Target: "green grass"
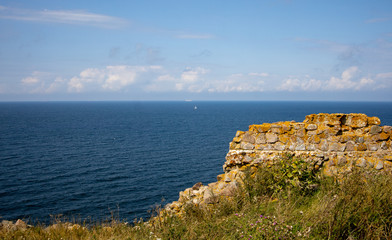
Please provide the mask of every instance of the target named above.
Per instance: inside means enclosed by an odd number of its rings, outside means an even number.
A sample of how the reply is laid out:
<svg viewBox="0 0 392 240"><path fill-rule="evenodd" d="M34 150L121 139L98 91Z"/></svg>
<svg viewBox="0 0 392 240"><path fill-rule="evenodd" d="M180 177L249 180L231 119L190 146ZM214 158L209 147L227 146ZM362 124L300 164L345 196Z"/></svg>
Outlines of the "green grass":
<svg viewBox="0 0 392 240"><path fill-rule="evenodd" d="M243 180L244 185L232 199L222 198L217 204L206 207L199 207L192 205L186 206L186 215L182 218L174 216L164 216L149 222L140 221L130 224L115 220L105 223L94 224L80 223L74 227L63 221L57 220L55 227L34 226L25 230L8 231L4 229L0 230L0 239L177 239L392 239L392 177L390 173L367 170L356 170L338 181L332 178L318 176L313 170L308 168L306 163L299 159L294 159L289 156L275 166L260 168L255 172L247 172Z"/></svg>

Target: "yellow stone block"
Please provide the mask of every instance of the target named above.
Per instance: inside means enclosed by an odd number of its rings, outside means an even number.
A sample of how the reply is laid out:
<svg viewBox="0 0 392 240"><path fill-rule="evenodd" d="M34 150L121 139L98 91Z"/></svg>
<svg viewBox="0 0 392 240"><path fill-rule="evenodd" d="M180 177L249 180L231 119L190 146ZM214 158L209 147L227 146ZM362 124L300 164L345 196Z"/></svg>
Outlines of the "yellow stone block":
<svg viewBox="0 0 392 240"><path fill-rule="evenodd" d="M366 145L363 143L359 143L357 147L357 150L360 151L366 151L367 149Z"/></svg>
<svg viewBox="0 0 392 240"><path fill-rule="evenodd" d="M387 140L390 136L390 135L384 132L381 132L381 133L377 135L377 140L382 140L383 141Z"/></svg>
<svg viewBox="0 0 392 240"><path fill-rule="evenodd" d="M392 163L392 155L386 155L385 157L384 155L384 160L389 161L391 161Z"/></svg>
<svg viewBox="0 0 392 240"><path fill-rule="evenodd" d="M250 125L249 128L249 132L258 132L258 126L261 126L259 125Z"/></svg>
<svg viewBox="0 0 392 240"><path fill-rule="evenodd" d="M380 125L381 123L380 119L377 117L368 117L368 124L371 125Z"/></svg>
<svg viewBox="0 0 392 240"><path fill-rule="evenodd" d="M270 131L271 125L270 123L264 123L261 125L255 125L256 129L257 127L258 132L263 133L267 132L269 129Z"/></svg>
<svg viewBox="0 0 392 240"><path fill-rule="evenodd" d="M279 141L283 143L287 143L290 137L284 134L280 135L279 136Z"/></svg>

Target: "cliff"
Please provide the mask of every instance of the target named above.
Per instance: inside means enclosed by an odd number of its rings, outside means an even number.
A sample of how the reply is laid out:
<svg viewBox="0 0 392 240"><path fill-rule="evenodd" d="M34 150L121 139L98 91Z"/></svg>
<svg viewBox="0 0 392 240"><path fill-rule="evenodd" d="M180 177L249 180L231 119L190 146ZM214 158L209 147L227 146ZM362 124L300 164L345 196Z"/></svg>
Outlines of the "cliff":
<svg viewBox="0 0 392 240"><path fill-rule="evenodd" d="M321 113L306 116L304 122L285 121L287 122L264 123L260 125L250 125L248 131L238 131L230 144L230 149L226 156L226 161L223 166L224 174L217 176L217 182L211 183L205 186L201 183L197 183L193 187L180 192L178 200L166 206L164 211L180 215L184 213L184 208L187 204L202 205L207 205L218 201L220 197L230 197L239 186L245 169L254 169L272 164L284 154L289 154L303 159L316 170L326 175L338 177L350 172L356 167L363 168L372 168L382 171L390 171L392 167L392 126L380 126L381 120L376 117L369 117L364 114L327 114Z"/></svg>

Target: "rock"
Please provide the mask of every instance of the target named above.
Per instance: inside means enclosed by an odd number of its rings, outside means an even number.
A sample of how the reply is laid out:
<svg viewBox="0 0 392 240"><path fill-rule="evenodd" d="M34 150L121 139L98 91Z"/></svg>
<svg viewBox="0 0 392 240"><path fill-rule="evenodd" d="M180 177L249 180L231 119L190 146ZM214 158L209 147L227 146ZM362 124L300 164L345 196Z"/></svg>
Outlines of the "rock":
<svg viewBox="0 0 392 240"><path fill-rule="evenodd" d="M305 144L299 144L301 145L297 145L295 148L296 151L305 151L306 149L306 148Z"/></svg>
<svg viewBox="0 0 392 240"><path fill-rule="evenodd" d="M381 122L379 118L377 117L368 117L368 124L371 125L380 125Z"/></svg>
<svg viewBox="0 0 392 240"><path fill-rule="evenodd" d="M278 136L274 133L267 133L266 135L266 139L268 143L274 143L278 141Z"/></svg>
<svg viewBox="0 0 392 240"><path fill-rule="evenodd" d="M265 144L266 142L266 137L265 133L261 133L257 136L256 140L256 144Z"/></svg>
<svg viewBox="0 0 392 240"><path fill-rule="evenodd" d="M365 159L363 158L362 158L358 159L358 161L356 162L356 166L361 167L366 167L367 164L365 163L367 163Z"/></svg>
<svg viewBox="0 0 392 240"><path fill-rule="evenodd" d="M306 130L311 131L317 130L317 128L318 128L316 124L309 124L306 128Z"/></svg>
<svg viewBox="0 0 392 240"><path fill-rule="evenodd" d="M339 152L343 152L345 149L345 145L343 144L336 143L332 143L330 146L330 150L332 151Z"/></svg>
<svg viewBox="0 0 392 240"><path fill-rule="evenodd" d="M203 198L205 203L207 204L211 204L216 202L216 198L211 189L208 189L205 191L204 192Z"/></svg>
<svg viewBox="0 0 392 240"><path fill-rule="evenodd" d="M348 141L346 144L346 151L355 151L357 150L356 145L353 141Z"/></svg>
<svg viewBox="0 0 392 240"><path fill-rule="evenodd" d="M382 130L382 128L381 127L377 125L373 125L370 129L370 132L369 133L373 135L374 134L380 133Z"/></svg>
<svg viewBox="0 0 392 240"><path fill-rule="evenodd" d="M384 168L384 166L383 161L378 161L376 166L375 167L376 170L380 170Z"/></svg>
<svg viewBox="0 0 392 240"><path fill-rule="evenodd" d="M241 144L241 148L245 150L253 150L255 147L255 145L251 143L242 142Z"/></svg>
<svg viewBox="0 0 392 240"><path fill-rule="evenodd" d="M274 146L275 150L280 151L281 151L285 150L285 146L286 148L285 144L281 143L282 142L277 142Z"/></svg>
<svg viewBox="0 0 392 240"><path fill-rule="evenodd" d="M200 187L203 186L202 182L199 182L195 184L194 185L192 188L192 190L199 190Z"/></svg>
<svg viewBox="0 0 392 240"><path fill-rule="evenodd" d="M367 145L367 149L370 151L377 151L378 149L378 144L376 143L368 143Z"/></svg>
<svg viewBox="0 0 392 240"><path fill-rule="evenodd" d="M243 141L253 144L255 143L255 137L247 132L243 135L242 140Z"/></svg>

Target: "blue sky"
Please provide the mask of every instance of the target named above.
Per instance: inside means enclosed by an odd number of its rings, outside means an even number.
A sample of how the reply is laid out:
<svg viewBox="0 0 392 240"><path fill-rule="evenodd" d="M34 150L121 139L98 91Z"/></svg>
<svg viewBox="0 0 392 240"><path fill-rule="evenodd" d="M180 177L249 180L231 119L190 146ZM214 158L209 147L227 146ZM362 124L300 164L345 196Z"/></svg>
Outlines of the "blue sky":
<svg viewBox="0 0 392 240"><path fill-rule="evenodd" d="M302 0L238 1L153 1L106 1L15 0L0 2L0 101L61 100L263 100L392 101L392 1L333 0L327 1Z"/></svg>

